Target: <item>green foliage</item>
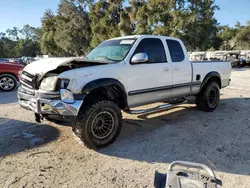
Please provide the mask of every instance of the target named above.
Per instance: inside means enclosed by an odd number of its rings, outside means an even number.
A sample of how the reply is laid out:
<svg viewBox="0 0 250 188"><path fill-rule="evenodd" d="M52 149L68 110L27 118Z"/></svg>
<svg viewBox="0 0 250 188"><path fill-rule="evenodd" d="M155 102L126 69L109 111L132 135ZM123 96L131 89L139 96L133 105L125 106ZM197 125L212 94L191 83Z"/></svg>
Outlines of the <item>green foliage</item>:
<svg viewBox="0 0 250 188"><path fill-rule="evenodd" d="M220 49L223 50L233 50L236 46L237 43L236 38L235 38L238 32L238 29L234 28L230 28L229 26L221 26L218 28L219 30L218 36L221 41Z"/></svg>
<svg viewBox="0 0 250 188"><path fill-rule="evenodd" d="M81 4L74 2L76 1L68 0L62 0L59 6L57 19L56 22L56 27L55 36L54 38L57 46L62 49L67 55L72 56L78 56L83 55L86 53L89 46L91 32L90 29L90 22L88 14L85 9L85 4L82 0Z"/></svg>
<svg viewBox="0 0 250 188"><path fill-rule="evenodd" d="M13 27L13 29L7 29L6 32L7 34L11 40L15 40L15 41L19 40L19 35L20 31L17 27Z"/></svg>
<svg viewBox="0 0 250 188"><path fill-rule="evenodd" d="M0 41L0 57L4 57L4 46L2 41Z"/></svg>
<svg viewBox="0 0 250 188"><path fill-rule="evenodd" d="M217 28L219 28L218 39L219 39L221 43L219 48L222 50L239 50L246 49L244 50L250 49L250 21L246 26L242 26L238 21L233 28L232 28L228 26L221 26Z"/></svg>
<svg viewBox="0 0 250 188"><path fill-rule="evenodd" d="M242 26L240 30L239 31L236 36L236 40L238 41L238 46L242 49L250 49L250 20L246 26Z"/></svg>
<svg viewBox="0 0 250 188"><path fill-rule="evenodd" d="M42 28L35 28L26 24L21 30L16 27L6 30L6 33L0 33L0 57L34 56L38 54L46 54L52 56L80 56L85 55L90 50L106 39L127 35L140 34L148 34L172 36L182 39L189 51L221 50L250 49L250 22L244 27L238 22L232 27L220 25L214 17L214 12L219 9L214 0L117 0L61 0L59 4L57 12L53 13L51 10L47 10L41 20Z"/></svg>
<svg viewBox="0 0 250 188"><path fill-rule="evenodd" d="M185 24L183 40L186 43L188 50L193 51L198 50L202 50L202 51L212 47L213 43L216 38L218 30L217 29L218 24L216 19L214 17L214 11L218 9L219 7L214 4L214 0L188 0L186 5L188 11L186 16L187 20Z"/></svg>
<svg viewBox="0 0 250 188"><path fill-rule="evenodd" d="M38 53L39 55L39 44L38 42L34 42L30 39L23 39L19 40L15 47L15 56L20 57L24 56L31 57L35 57Z"/></svg>
<svg viewBox="0 0 250 188"><path fill-rule="evenodd" d="M178 32L176 28L180 28L182 23L176 20L181 17L178 14L179 10L177 10L173 1L157 0L149 0L147 4L150 14L150 15L149 19L153 34L160 35L173 36L174 32Z"/></svg>
<svg viewBox="0 0 250 188"><path fill-rule="evenodd" d="M120 30L122 36L128 35L132 35L134 30L135 30L135 26L134 26L130 17L128 13L129 11L129 10L125 8L125 9L121 11L120 16L119 30Z"/></svg>
<svg viewBox="0 0 250 188"><path fill-rule="evenodd" d="M91 30L92 36L91 34L92 39L91 40L90 47L93 48L98 45L98 44L104 40L120 36L121 34L119 27L120 19L122 10L122 6L123 0L107 0L109 1L103 0L98 1L98 2L91 4L89 14L91 22Z"/></svg>
<svg viewBox="0 0 250 188"><path fill-rule="evenodd" d="M4 33L0 33L1 40L0 41L0 57L12 57L31 56L35 56L40 53L39 38L39 28L35 28L28 25L25 25L20 31L17 27L13 27L13 29L9 29Z"/></svg>
<svg viewBox="0 0 250 188"><path fill-rule="evenodd" d="M47 10L44 14L43 18L41 20L42 24L40 42L41 50L43 54L46 54L52 56L61 56L65 55L65 52L59 47L57 45L55 41L55 37L57 16L55 16L51 10Z"/></svg>

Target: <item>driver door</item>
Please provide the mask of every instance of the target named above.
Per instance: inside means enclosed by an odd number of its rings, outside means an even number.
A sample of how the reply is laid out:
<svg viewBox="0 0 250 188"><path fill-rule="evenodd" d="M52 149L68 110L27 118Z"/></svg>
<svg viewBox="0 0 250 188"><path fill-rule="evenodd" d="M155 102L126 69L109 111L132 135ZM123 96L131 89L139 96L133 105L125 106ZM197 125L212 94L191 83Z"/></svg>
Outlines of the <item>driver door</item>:
<svg viewBox="0 0 250 188"><path fill-rule="evenodd" d="M128 103L129 107L133 107L137 106L166 100L171 97L172 85L172 68L171 63L167 62L165 46L163 41L159 38L145 38L140 41L131 58L138 53L146 53L148 56L148 62L140 63L134 63L130 62L128 70L129 70L129 77L127 81L128 85L127 84L128 98Z"/></svg>

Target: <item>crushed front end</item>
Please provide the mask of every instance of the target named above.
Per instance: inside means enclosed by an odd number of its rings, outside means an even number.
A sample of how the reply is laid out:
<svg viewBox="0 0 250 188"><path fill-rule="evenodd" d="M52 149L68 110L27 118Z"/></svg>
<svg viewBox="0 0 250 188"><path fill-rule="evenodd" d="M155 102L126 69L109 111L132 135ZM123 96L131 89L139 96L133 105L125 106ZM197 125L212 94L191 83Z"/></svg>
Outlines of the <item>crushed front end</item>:
<svg viewBox="0 0 250 188"><path fill-rule="evenodd" d="M61 79L55 74L48 74L41 79L40 80L38 75L33 75L25 71L23 71L20 77L20 86L18 90L18 100L21 107L34 112L36 116L36 120L39 122L43 117L50 119L67 121L71 121L77 116L83 101L81 96L77 95L73 95L71 91L66 89L70 81L66 79Z"/></svg>

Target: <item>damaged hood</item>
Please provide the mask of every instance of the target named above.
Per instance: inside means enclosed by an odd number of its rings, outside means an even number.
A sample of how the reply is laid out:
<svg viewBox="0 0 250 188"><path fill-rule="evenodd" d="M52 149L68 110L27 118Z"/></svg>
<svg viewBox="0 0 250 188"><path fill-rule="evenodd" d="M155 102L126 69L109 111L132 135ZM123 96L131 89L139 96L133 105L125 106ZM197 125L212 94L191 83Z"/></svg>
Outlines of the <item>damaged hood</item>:
<svg viewBox="0 0 250 188"><path fill-rule="evenodd" d="M38 74L41 77L43 77L46 73L55 69L58 67L66 64L73 61L83 61L83 58L80 58L73 57L69 58L47 58L36 61L33 62L27 65L23 70L29 73L34 75Z"/></svg>

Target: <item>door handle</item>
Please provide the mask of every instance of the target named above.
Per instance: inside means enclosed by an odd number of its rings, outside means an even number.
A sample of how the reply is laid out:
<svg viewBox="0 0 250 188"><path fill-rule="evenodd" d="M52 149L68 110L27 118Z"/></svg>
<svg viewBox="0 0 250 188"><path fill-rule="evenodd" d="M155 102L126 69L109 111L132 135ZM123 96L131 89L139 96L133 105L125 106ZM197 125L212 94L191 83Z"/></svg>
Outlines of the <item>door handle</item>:
<svg viewBox="0 0 250 188"><path fill-rule="evenodd" d="M164 72L168 72L169 70L169 68L164 68L163 70Z"/></svg>
<svg viewBox="0 0 250 188"><path fill-rule="evenodd" d="M176 67L175 66L174 71L179 71L179 69L180 68Z"/></svg>

